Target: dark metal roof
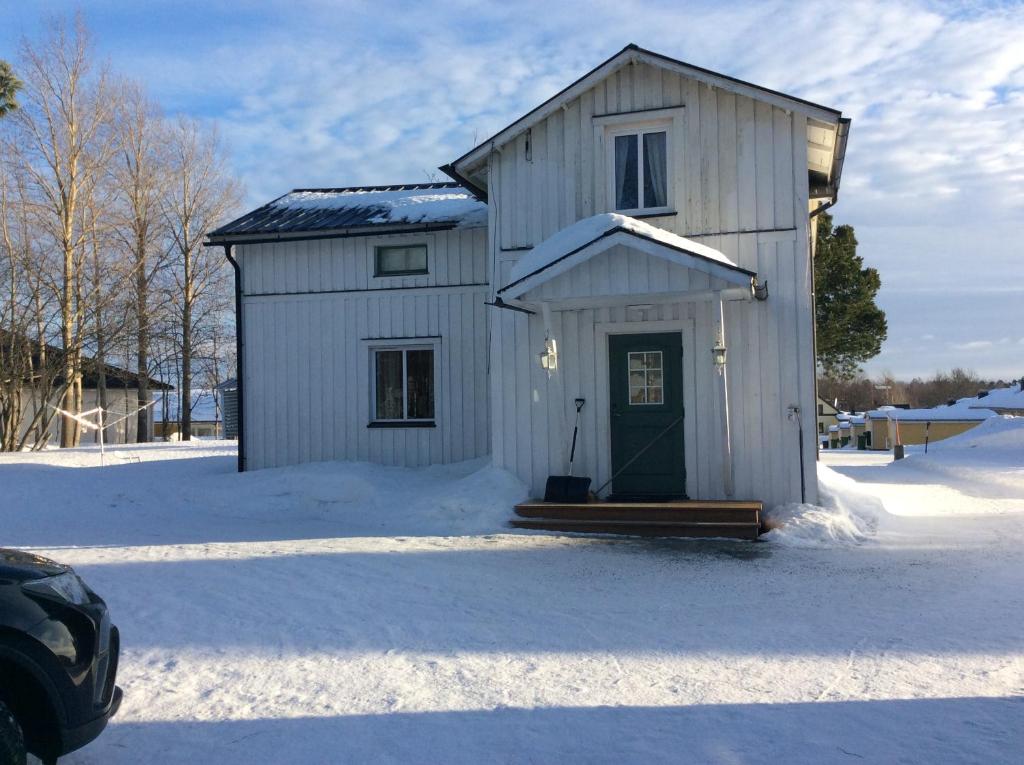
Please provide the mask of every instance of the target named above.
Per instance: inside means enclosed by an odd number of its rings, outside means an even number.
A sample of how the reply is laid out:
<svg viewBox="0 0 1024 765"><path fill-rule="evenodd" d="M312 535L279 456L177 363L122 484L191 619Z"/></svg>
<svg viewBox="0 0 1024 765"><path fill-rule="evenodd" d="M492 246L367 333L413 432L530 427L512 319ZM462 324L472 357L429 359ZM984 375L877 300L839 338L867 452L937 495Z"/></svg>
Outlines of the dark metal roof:
<svg viewBox="0 0 1024 765"><path fill-rule="evenodd" d="M453 191L452 200L457 201L462 194L471 199L474 194L457 183L449 182L322 188L298 188L268 203L213 231L208 235L211 240L226 237L267 234L317 232L358 228L392 227L424 223L414 215L407 220L389 203L402 198L399 192L409 192L410 199L425 191ZM436 215L429 217L429 224L441 228L449 228L462 222L466 216L464 212ZM413 205L409 211L422 215L424 209L422 205ZM361 205L358 198L365 194L367 198ZM486 208L482 203L474 202L481 209ZM338 205L331 205L332 199L337 199ZM382 200L382 193L388 194Z"/></svg>

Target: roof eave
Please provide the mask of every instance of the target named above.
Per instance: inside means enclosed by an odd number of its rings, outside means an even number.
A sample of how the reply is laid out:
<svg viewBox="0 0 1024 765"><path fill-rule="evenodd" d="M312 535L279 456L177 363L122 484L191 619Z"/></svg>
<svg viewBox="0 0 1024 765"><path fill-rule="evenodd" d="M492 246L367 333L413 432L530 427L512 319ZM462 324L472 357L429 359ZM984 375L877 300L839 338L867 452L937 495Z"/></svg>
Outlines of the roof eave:
<svg viewBox="0 0 1024 765"><path fill-rule="evenodd" d="M210 234L203 243L204 246L215 246L277 242L300 241L314 239L343 238L352 238L364 236L380 236L410 233L419 233L450 230L459 227L459 221L447 221L445 222L396 224L378 224L370 226L329 229L296 230L284 232L272 231L219 234Z"/></svg>

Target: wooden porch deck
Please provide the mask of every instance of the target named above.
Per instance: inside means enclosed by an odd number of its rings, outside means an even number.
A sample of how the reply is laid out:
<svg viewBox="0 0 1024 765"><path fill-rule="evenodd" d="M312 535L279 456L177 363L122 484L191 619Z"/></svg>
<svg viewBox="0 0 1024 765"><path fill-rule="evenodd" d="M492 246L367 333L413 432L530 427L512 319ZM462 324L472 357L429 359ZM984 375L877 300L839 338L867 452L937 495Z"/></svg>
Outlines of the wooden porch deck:
<svg viewBox="0 0 1024 765"><path fill-rule="evenodd" d="M559 503L531 500L515 506L516 517L510 521L513 527L555 531L657 537L721 537L756 540L763 530L761 517L763 506L760 501L685 500L660 502L617 502Z"/></svg>

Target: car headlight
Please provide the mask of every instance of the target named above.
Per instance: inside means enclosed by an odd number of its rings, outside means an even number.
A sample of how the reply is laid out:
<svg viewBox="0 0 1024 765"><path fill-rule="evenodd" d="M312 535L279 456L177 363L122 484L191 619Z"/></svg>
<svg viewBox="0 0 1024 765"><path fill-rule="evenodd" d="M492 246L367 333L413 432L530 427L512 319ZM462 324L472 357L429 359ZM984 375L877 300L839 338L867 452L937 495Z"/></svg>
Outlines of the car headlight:
<svg viewBox="0 0 1024 765"><path fill-rule="evenodd" d="M78 576L72 572L66 572L58 575L30 581L21 584L24 590L52 598L69 602L76 605L84 605L90 603L91 599L88 591Z"/></svg>

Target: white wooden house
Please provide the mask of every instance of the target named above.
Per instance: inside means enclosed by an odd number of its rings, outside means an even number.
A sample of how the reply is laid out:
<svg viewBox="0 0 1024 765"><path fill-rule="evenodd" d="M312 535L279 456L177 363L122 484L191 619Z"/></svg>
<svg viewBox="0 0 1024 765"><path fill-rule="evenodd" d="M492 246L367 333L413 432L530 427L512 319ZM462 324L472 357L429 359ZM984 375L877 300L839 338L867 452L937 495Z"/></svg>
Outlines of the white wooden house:
<svg viewBox="0 0 1024 765"><path fill-rule="evenodd" d="M238 275L241 436L240 467L250 469L329 459L361 459L408 466L485 456L518 475L540 496L548 475L566 473L577 399L584 399L575 473L591 476L602 497L760 500L768 504L817 499L812 251L814 211L836 200L849 123L841 112L629 46L535 109L443 168L458 184L295 191L211 233L210 243L225 247Z"/></svg>

